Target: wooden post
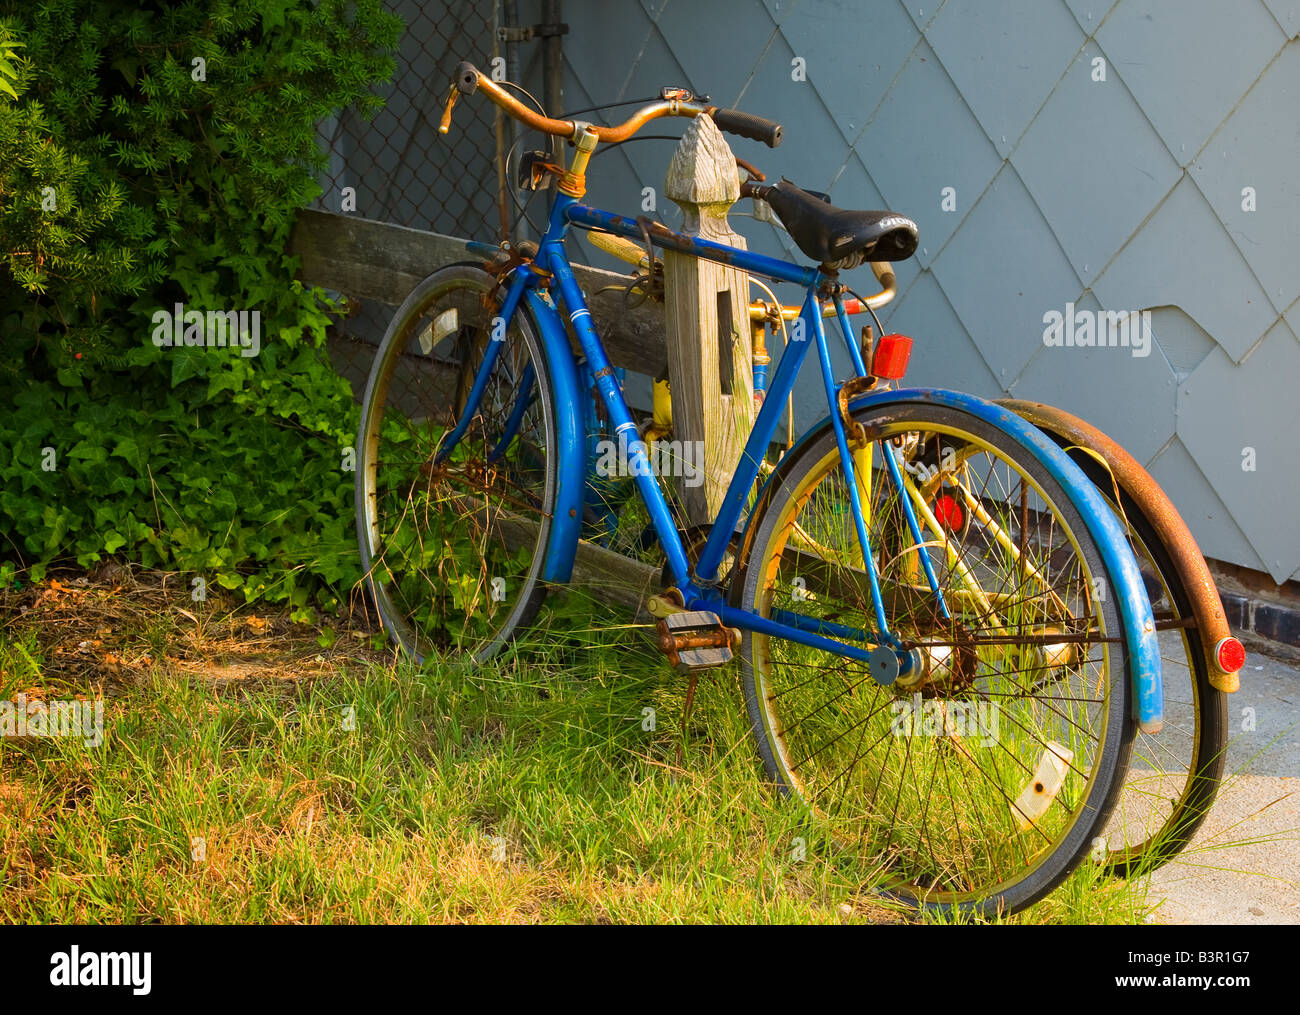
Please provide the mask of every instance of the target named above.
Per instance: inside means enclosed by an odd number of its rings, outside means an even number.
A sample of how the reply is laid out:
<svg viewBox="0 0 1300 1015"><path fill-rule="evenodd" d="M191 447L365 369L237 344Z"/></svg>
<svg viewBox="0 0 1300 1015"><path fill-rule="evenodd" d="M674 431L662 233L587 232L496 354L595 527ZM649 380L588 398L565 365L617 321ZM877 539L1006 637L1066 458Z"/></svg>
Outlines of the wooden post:
<svg viewBox="0 0 1300 1015"><path fill-rule="evenodd" d="M673 441L696 467L702 463L689 449L703 447L703 484L679 476L677 486L688 524L708 523L716 516L754 419L748 313L748 276L740 270L668 250L664 250L666 336L673 409ZM726 213L739 196L739 179L734 155L710 116L698 116L690 122L671 161L664 194L683 209L685 234L744 249L744 238L731 230Z"/></svg>

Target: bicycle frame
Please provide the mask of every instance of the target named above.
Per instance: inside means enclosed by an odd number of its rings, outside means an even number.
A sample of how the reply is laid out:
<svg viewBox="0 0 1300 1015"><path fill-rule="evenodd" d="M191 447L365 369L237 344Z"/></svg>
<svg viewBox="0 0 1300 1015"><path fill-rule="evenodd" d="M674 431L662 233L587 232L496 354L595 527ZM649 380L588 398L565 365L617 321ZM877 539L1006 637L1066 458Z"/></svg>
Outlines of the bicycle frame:
<svg viewBox="0 0 1300 1015"><path fill-rule="evenodd" d="M638 221L581 204L576 197L558 193L534 263L514 270L500 313L506 325L526 299L538 322L560 402L558 494L543 576L546 581L565 582L571 575L580 527L586 458L577 364L557 306L542 284L552 278L617 440L626 443L630 469L687 609L712 611L729 626L784 639L865 662L871 659L871 646L888 646L896 652L901 675L909 672L914 660L890 631L869 540L852 454L837 406L837 392L818 293L827 276L818 270L657 227L653 235L659 246L737 268L748 273L804 286L805 296L793 335L768 379L766 395L694 571L631 415L563 246L570 225L606 231L634 240L642 236ZM829 424L834 431L874 609L876 630L862 630L778 610L771 619L728 605L716 583L718 573L808 349L816 345L829 417L802 437L796 447ZM1136 718L1147 733L1160 730L1163 709L1158 646L1151 610L1136 563L1112 515L1091 484L1056 445L1018 416L973 396L927 389L876 392L853 400L852 407L911 398L958 406L986 419L1032 449L1081 510L1120 586L1116 591L1124 638L1130 651ZM495 341L484 358L462 416L441 454L448 454L474 414L501 344ZM921 527L894 456L884 453L885 466L897 491L914 542L922 544ZM867 375L841 300L835 299L835 317L858 377ZM948 614L927 552L921 555L928 582L943 613Z"/></svg>
<svg viewBox="0 0 1300 1015"><path fill-rule="evenodd" d="M809 346L816 345L829 407L835 406L835 386L817 292L825 277L818 270L666 230L656 232L656 240L665 247L736 267L746 272L802 285L807 291L801 316L803 339L789 342L770 379L769 398L760 410L693 574L660 486L648 467L645 446L640 440L628 440L631 469L669 563L669 567L688 609L706 609L718 614L726 624L784 638L865 661L870 658L870 650L830 639L826 634L855 638L869 645L899 646L899 640L890 632L868 542L862 506L852 474L852 460L846 462L855 524L863 553L875 611L876 631L852 632L847 628L805 618L799 626L772 620L727 605L716 585L717 573L780 420L784 400L789 396ZM597 379L597 386L617 438L635 433L635 424L621 394L562 245L569 224L601 229L631 238L641 234L637 221L583 205L563 194L557 199L538 257L540 266L552 272L583 352ZM847 330L844 337L859 370L861 357ZM907 672L911 657L900 652L900 672Z"/></svg>

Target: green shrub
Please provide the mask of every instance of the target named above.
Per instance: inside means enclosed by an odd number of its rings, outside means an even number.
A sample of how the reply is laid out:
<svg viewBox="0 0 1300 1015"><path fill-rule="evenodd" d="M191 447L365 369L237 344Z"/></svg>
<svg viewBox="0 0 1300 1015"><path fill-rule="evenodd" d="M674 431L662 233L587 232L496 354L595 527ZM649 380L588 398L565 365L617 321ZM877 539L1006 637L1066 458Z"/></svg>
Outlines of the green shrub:
<svg viewBox="0 0 1300 1015"><path fill-rule="evenodd" d="M295 262L283 253L296 211L318 195L318 122L347 105L371 114L381 102L368 89L391 75L400 23L375 0L214 0L210 3L121 0L0 0L0 405L0 555L39 576L49 562L68 560L87 567L108 554L125 554L149 566L197 572L231 589L303 605L314 592L354 582L358 565L351 525L351 478L342 455L355 439L356 415L349 389L325 361L322 345L332 303L293 280ZM195 312L258 311L260 349L157 346L156 314L180 304Z"/></svg>

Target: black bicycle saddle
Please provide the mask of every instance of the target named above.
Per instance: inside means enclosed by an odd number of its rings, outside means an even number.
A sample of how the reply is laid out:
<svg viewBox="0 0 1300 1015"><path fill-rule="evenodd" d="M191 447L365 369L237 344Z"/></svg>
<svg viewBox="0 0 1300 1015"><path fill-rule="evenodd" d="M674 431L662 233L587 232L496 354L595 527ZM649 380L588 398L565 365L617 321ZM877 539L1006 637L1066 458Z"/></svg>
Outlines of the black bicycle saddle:
<svg viewBox="0 0 1300 1015"><path fill-rule="evenodd" d="M803 253L829 269L845 269L855 267L867 261L900 261L912 256L918 246L918 228L910 218L887 211L861 211L840 209L785 179L774 185L766 185L748 181L742 189L742 195L760 198L768 203Z"/></svg>

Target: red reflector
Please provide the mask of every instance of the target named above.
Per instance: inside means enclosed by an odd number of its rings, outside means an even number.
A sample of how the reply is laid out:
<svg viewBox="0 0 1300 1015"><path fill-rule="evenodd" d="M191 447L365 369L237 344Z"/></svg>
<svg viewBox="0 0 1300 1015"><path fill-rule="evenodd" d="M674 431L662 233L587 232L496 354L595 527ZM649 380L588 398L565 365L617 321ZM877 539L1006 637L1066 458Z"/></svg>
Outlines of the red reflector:
<svg viewBox="0 0 1300 1015"><path fill-rule="evenodd" d="M1244 647L1238 640L1232 637L1228 637L1219 641L1215 648L1215 658L1220 669L1226 673L1234 673L1238 671L1244 666L1246 655Z"/></svg>
<svg viewBox="0 0 1300 1015"><path fill-rule="evenodd" d="M934 506L934 513L937 520L946 528L951 531L961 530L963 524L964 514L961 506L951 494L942 494L936 500Z"/></svg>
<svg viewBox="0 0 1300 1015"><path fill-rule="evenodd" d="M882 336L877 343L873 356L871 373L878 378L889 379L897 379L904 376L910 355L912 340L907 336L895 333Z"/></svg>

